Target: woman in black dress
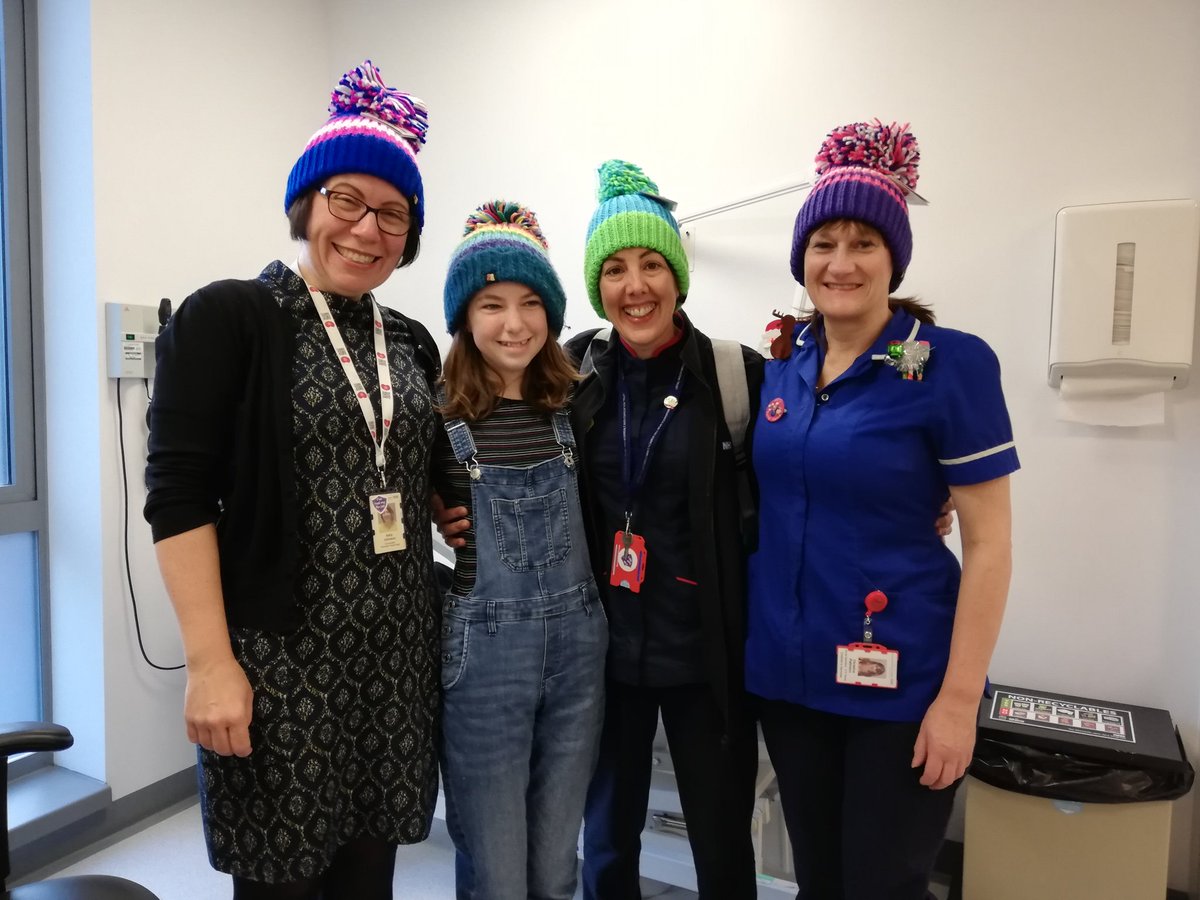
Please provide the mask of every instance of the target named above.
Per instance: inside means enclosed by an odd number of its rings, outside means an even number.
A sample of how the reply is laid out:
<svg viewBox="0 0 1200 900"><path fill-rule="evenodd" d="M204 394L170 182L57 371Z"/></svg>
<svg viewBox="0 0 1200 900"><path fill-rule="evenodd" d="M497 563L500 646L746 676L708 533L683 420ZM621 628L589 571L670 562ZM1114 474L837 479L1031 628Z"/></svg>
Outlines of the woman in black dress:
<svg viewBox="0 0 1200 900"><path fill-rule="evenodd" d="M180 623L188 669L185 716L188 738L199 745L202 813L211 863L232 876L234 898L390 898L396 845L423 840L429 831L437 787L435 736L438 701L438 619L428 518L430 460L437 421L430 385L438 373L437 349L423 325L377 304L370 292L416 256L423 219L423 189L415 158L428 124L422 102L385 85L369 60L345 75L334 91L329 120L312 136L288 178L284 207L300 252L292 264L274 260L254 280L217 282L198 291L184 302L158 340L156 389L149 416L146 518L151 524L163 577Z"/></svg>

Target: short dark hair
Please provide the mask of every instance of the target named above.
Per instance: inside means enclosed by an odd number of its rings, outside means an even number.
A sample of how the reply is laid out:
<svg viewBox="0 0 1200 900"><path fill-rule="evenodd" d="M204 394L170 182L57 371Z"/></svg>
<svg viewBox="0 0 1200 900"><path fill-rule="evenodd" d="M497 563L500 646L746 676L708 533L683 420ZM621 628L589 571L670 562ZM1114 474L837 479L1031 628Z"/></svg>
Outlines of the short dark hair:
<svg viewBox="0 0 1200 900"><path fill-rule="evenodd" d="M315 187L296 198L286 212L291 239L299 241L308 239L307 230L311 215L314 199L319 191ZM410 228L406 236L404 248L397 268L402 268L410 264L418 257L420 250L420 228Z"/></svg>

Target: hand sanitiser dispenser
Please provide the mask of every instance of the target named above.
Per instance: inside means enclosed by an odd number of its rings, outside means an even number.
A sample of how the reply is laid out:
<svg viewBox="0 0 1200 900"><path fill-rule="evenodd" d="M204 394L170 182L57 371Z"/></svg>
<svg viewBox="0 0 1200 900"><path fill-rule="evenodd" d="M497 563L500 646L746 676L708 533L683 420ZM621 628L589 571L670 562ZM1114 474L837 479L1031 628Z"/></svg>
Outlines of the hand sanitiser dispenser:
<svg viewBox="0 0 1200 900"><path fill-rule="evenodd" d="M1191 199L1065 207L1057 215L1049 357L1049 383L1061 392L1060 418L1097 424L1143 425L1163 421L1163 394L1187 383L1191 363L1195 316L1198 261L1200 257L1200 204Z"/></svg>

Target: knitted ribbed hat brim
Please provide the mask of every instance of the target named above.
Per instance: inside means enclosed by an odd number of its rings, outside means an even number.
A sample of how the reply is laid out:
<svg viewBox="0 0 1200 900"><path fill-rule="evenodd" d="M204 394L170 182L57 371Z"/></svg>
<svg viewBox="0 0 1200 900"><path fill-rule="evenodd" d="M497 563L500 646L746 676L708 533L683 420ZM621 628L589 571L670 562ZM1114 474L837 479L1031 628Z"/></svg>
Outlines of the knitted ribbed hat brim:
<svg viewBox="0 0 1200 900"><path fill-rule="evenodd" d="M801 285L805 284L804 259L807 242L812 232L827 222L842 219L861 221L873 227L881 233L891 255L893 272L889 291L897 290L911 260L912 248L912 234L904 192L890 178L861 167L848 166L830 170L816 185L800 209L795 222L791 256L792 275Z"/></svg>
<svg viewBox="0 0 1200 900"><path fill-rule="evenodd" d="M404 140L387 124L366 116L342 116L331 120L312 137L290 173L285 194L285 211L299 197L336 175L355 173L373 175L394 186L409 201L411 217L419 230L423 228L425 205L422 180L414 156Z"/></svg>

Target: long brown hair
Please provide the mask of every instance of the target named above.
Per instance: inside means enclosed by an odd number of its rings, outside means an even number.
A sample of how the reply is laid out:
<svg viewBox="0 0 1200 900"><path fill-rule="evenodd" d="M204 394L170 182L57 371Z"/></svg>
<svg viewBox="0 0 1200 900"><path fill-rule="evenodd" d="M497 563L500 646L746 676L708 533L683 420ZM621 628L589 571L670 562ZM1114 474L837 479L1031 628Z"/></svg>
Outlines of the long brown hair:
<svg viewBox="0 0 1200 900"><path fill-rule="evenodd" d="M441 381L445 388L446 402L438 409L446 420L460 418L472 422L486 418L495 408L498 402L496 377L487 365L467 328L463 327L455 334L443 365ZM522 398L539 411L549 414L565 407L575 383L581 379L562 347L549 336L542 348L529 363L522 377Z"/></svg>

